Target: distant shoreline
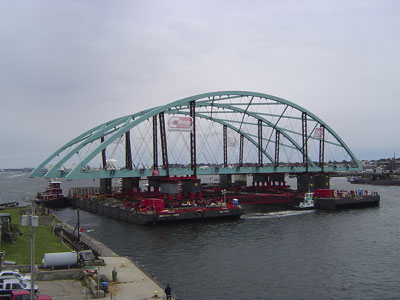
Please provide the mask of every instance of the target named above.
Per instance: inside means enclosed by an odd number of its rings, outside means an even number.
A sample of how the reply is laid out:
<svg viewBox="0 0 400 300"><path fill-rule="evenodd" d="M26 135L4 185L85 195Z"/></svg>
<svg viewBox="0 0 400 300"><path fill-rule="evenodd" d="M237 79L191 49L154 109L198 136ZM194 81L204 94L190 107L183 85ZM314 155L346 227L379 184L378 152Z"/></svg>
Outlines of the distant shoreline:
<svg viewBox="0 0 400 300"><path fill-rule="evenodd" d="M34 168L0 168L0 172L12 172L16 171L21 172L29 172L29 173L33 171Z"/></svg>

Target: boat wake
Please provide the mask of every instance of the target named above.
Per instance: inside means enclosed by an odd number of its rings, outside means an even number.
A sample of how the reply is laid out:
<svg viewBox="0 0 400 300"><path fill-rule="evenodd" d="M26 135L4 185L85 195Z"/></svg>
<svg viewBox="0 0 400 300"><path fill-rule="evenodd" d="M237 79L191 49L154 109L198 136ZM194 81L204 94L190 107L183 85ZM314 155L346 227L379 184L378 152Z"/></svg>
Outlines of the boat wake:
<svg viewBox="0 0 400 300"><path fill-rule="evenodd" d="M250 214L242 216L243 219L264 219L277 218L294 216L311 213L315 211L314 210L300 211L290 211L292 210L288 211L271 212L265 213L258 213Z"/></svg>

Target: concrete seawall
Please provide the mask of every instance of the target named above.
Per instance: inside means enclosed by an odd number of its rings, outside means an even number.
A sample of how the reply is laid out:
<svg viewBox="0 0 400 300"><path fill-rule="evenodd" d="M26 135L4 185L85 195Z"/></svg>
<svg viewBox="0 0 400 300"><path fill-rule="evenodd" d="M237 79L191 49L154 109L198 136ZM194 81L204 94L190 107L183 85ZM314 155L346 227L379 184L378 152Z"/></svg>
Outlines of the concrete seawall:
<svg viewBox="0 0 400 300"><path fill-rule="evenodd" d="M100 257L105 261L105 266L100 267L99 272L107 276L111 281L113 269L117 272L117 282L109 284L109 294L118 299L119 300L125 300L164 299L164 289L162 285L150 275L137 265L128 257L120 256L99 241L93 239L93 242L97 244L97 248L101 249L102 256ZM158 294L159 298L154 298L155 292Z"/></svg>
<svg viewBox="0 0 400 300"><path fill-rule="evenodd" d="M99 267L98 272L107 276L110 280L109 291L104 297L112 297L119 300L136 300L165 299L163 285L159 282L150 274L143 269L128 257L120 256L111 249L99 241L91 237L84 233L81 233L81 240L100 255L100 258L104 260L105 265ZM78 278L82 273L82 269L67 269L69 270L47 271L40 271L37 278L39 280L52 280L70 278ZM94 292L95 297L103 297L103 293L96 293L97 286L87 280L89 288ZM73 233L73 228L67 224L63 224L63 230ZM117 282L111 282L113 269L117 272ZM159 298L154 298L155 292L158 294Z"/></svg>

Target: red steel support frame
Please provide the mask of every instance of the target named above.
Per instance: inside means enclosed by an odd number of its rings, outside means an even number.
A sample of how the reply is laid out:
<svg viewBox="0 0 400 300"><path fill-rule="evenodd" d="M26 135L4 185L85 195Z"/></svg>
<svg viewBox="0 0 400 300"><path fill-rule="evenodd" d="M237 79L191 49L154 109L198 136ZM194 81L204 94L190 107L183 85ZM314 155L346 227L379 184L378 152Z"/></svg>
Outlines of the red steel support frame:
<svg viewBox="0 0 400 300"><path fill-rule="evenodd" d="M161 112L159 115L160 127L161 144L163 163L163 167L166 171L166 176L169 177L169 167L167 149L167 143L165 125L164 112Z"/></svg>
<svg viewBox="0 0 400 300"><path fill-rule="evenodd" d="M127 131L125 134L125 168L129 170L132 170L132 161L131 146L130 135L130 131Z"/></svg>
<svg viewBox="0 0 400 300"><path fill-rule="evenodd" d="M242 167L243 165L243 157L244 141L244 136L242 135L240 135L240 147L239 152L240 150L239 155L239 166Z"/></svg>
<svg viewBox="0 0 400 300"><path fill-rule="evenodd" d="M279 166L279 153L280 147L279 149L280 139L280 131L278 130L276 130L275 148L275 162L274 164L276 167Z"/></svg>
<svg viewBox="0 0 400 300"><path fill-rule="evenodd" d="M106 169L106 149L105 147L102 151L102 159L103 169ZM103 143L105 141L104 137L105 136L101 137L101 143Z"/></svg>
<svg viewBox="0 0 400 300"><path fill-rule="evenodd" d="M258 160L260 167L263 165L263 161L262 144L263 139L262 134L262 120L258 120Z"/></svg>
<svg viewBox="0 0 400 300"><path fill-rule="evenodd" d="M227 127L225 124L223 127L223 148L224 154L223 152L224 158L224 167L227 167L228 166L227 159Z"/></svg>
<svg viewBox="0 0 400 300"><path fill-rule="evenodd" d="M158 170L158 148L157 131L157 117L155 116L153 116L153 170Z"/></svg>
<svg viewBox="0 0 400 300"><path fill-rule="evenodd" d="M324 147L325 132L325 128L322 124L321 126L322 130L321 138L320 136L319 151L319 166L321 167L321 171L324 172Z"/></svg>
<svg viewBox="0 0 400 300"><path fill-rule="evenodd" d="M190 115L192 119L192 130L190 134L191 146L191 170L193 170L193 175L196 176L196 169L197 165L196 158L197 154L196 153L196 135L195 108L195 101L191 101L190 104Z"/></svg>
<svg viewBox="0 0 400 300"><path fill-rule="evenodd" d="M308 139L307 132L307 114L304 112L302 112L302 144L303 162L304 166L305 164L306 172L308 172L308 150L307 143Z"/></svg>

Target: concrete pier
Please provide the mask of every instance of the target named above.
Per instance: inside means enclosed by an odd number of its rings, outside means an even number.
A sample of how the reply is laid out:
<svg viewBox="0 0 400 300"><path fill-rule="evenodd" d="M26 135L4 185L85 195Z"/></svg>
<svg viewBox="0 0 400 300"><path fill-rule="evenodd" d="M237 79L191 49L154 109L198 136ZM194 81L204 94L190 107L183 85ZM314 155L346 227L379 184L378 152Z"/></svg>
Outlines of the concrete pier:
<svg viewBox="0 0 400 300"><path fill-rule="evenodd" d="M104 296L105 299L131 300L145 300L156 299L165 300L164 288L138 267L127 257L115 256L102 257L106 265L99 268L99 273L106 275L112 281L112 272L114 268L117 272L117 283L109 282L109 290ZM97 299L90 291L90 288L84 287L80 281L68 279L54 280L46 279L48 280L37 280L36 282L40 288L41 294L49 295L54 299L73 299L78 300ZM154 291L158 292L158 298L154 298Z"/></svg>
<svg viewBox="0 0 400 300"><path fill-rule="evenodd" d="M107 246L89 236L85 233L81 233L81 240L100 255L99 258L104 260L105 265L99 267L98 274L105 274L109 280L109 290L104 296L106 299L131 300L145 300L156 299L165 300L164 287L158 281L127 257L120 256ZM76 282L72 280L52 280L56 278L49 275L42 281L37 282L43 294L47 294L58 299L65 299L64 293L68 293L70 288L74 288L74 299L81 300L86 299L92 299L96 298L90 291L90 286L87 288L76 288ZM67 232L73 232L73 228L65 223L62 229ZM112 273L114 269L117 273L117 278L116 282L112 282ZM159 297L154 297L156 291ZM103 296L102 292L100 296Z"/></svg>
<svg viewBox="0 0 400 300"><path fill-rule="evenodd" d="M112 279L112 272L114 268L117 272L117 283L110 283L108 294L114 298L121 300L132 300L155 299L165 299L164 294L164 288L136 266L135 264L126 257L115 256L113 257L102 257L105 262L105 266L101 268L100 273L107 275L108 278ZM159 298L153 298L156 290Z"/></svg>
<svg viewBox="0 0 400 300"><path fill-rule="evenodd" d="M109 291L105 297L107 298L113 296L110 299L126 300L165 299L164 291L164 287L144 271L127 257L120 256L103 244L97 241L95 241L102 254L101 258L105 261L105 266L103 266L99 269L100 274L105 274L110 280ZM112 272L114 268L117 273L117 280L114 284L112 281ZM154 297L155 291L157 292L158 298Z"/></svg>

